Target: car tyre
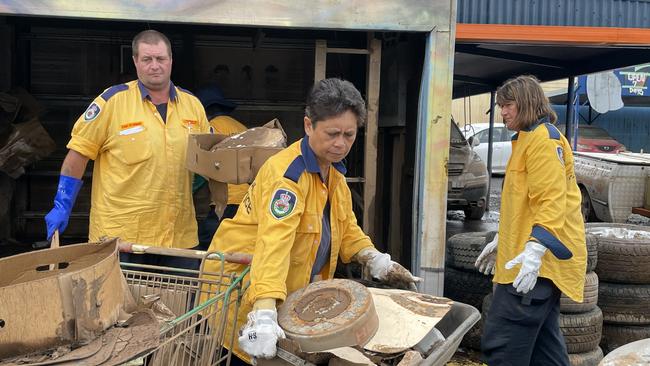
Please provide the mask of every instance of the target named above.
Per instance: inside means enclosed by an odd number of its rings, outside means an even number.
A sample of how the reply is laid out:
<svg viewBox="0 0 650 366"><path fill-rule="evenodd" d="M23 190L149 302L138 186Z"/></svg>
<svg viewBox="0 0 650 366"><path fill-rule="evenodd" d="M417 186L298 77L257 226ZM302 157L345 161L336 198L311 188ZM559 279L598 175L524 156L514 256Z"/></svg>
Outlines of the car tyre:
<svg viewBox="0 0 650 366"><path fill-rule="evenodd" d="M606 282L615 283L638 284L650 284L650 252L650 239L626 239L611 237L607 237L598 235L598 259L595 271L597 272L600 280ZM587 230L603 227L621 228L631 230L648 232L650 228L644 226L606 223L608 224L586 224Z"/></svg>
<svg viewBox="0 0 650 366"><path fill-rule="evenodd" d="M446 264L454 268L471 271L478 271L475 267L475 263L486 244L493 240L494 236L496 235L496 231L491 231L489 232L475 232L461 233L454 235L447 240L447 248Z"/></svg>
<svg viewBox="0 0 650 366"><path fill-rule="evenodd" d="M465 217L466 219L471 220L481 220L484 215L486 210L485 206L480 207L477 206L464 209Z"/></svg>
<svg viewBox="0 0 650 366"><path fill-rule="evenodd" d="M600 309L597 307L588 312L577 314L560 314L559 322L561 330L563 334L568 353L582 353L591 351L597 348L601 340L603 320L603 315Z"/></svg>
<svg viewBox="0 0 650 366"><path fill-rule="evenodd" d="M578 303L570 299L566 295L562 294L560 301L560 313L583 313L591 311L596 308L598 300L598 275L594 272L588 272L585 277L584 296L582 303Z"/></svg>
<svg viewBox="0 0 650 366"><path fill-rule="evenodd" d="M627 325L650 325L650 309L647 304L650 304L650 285L614 284L616 283L599 282L598 306L602 309L604 321L608 323Z"/></svg>
<svg viewBox="0 0 650 366"><path fill-rule="evenodd" d="M580 185L580 190L582 199L581 206L581 211L585 222L590 222L597 221L597 219L590 196L586 188Z"/></svg>
<svg viewBox="0 0 650 366"><path fill-rule="evenodd" d="M601 343L600 344L605 353L608 353L619 347L632 342L643 339L650 338L650 326L617 325L605 323L603 326Z"/></svg>
<svg viewBox="0 0 650 366"><path fill-rule="evenodd" d="M463 271L448 267L445 269L444 286L444 296L453 300L458 301L473 306L479 310L481 310L484 296L492 291L492 282L490 276L486 276L476 271Z"/></svg>
<svg viewBox="0 0 650 366"><path fill-rule="evenodd" d="M599 347L594 350L589 352L573 354L569 354L569 361L571 366L593 366L598 365L603 358L603 351Z"/></svg>

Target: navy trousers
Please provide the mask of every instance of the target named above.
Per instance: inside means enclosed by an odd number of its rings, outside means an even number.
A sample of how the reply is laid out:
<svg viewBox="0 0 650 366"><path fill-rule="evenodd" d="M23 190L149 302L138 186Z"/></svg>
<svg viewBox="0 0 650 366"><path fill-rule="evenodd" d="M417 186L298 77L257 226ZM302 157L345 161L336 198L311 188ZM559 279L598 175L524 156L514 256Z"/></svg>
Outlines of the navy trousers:
<svg viewBox="0 0 650 366"><path fill-rule="evenodd" d="M489 366L497 365L502 366L510 365L515 366L537 365L554 366L569 366L567 350L559 325L560 291L550 280L539 277L536 286L526 295L519 294L511 284L506 285L500 284L496 286L485 324L481 344L482 352Z"/></svg>

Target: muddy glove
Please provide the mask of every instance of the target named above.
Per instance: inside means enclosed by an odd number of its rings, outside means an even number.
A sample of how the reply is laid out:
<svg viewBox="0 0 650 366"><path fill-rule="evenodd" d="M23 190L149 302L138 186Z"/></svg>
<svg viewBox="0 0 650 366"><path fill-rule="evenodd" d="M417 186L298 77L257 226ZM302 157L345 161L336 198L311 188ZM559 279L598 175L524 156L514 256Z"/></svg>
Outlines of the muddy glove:
<svg viewBox="0 0 650 366"><path fill-rule="evenodd" d="M275 299L263 299L257 301L254 306L253 311L249 312L247 324L242 329L238 341L241 349L252 357L270 359L276 356L277 348L277 342L279 338L285 338L285 333L279 326L277 322L277 312L275 308Z"/></svg>
<svg viewBox="0 0 650 366"><path fill-rule="evenodd" d="M357 261L366 267L371 276L395 288L405 289L417 291L415 283L420 281L420 278L413 276L409 271L399 264L391 260L390 254L382 253L373 248L365 248L355 255Z"/></svg>
<svg viewBox="0 0 650 366"><path fill-rule="evenodd" d="M82 180L69 176L61 175L60 177L56 195L54 201L54 207L45 217L47 232L47 239L50 240L55 230L59 230L60 234L66 229L71 211L79 191L83 184Z"/></svg>
<svg viewBox="0 0 650 366"><path fill-rule="evenodd" d="M525 246L525 249L516 257L507 263L506 262L505 269L513 269L517 264L521 264L521 268L513 283L513 285L519 293L526 294L535 286L541 265L542 258L547 249L546 247L539 243L534 241L528 241Z"/></svg>
<svg viewBox="0 0 650 366"><path fill-rule="evenodd" d="M498 235L497 233L493 240L486 245L477 259L475 263L475 267L479 269L477 270L485 275L495 275L495 266L497 253Z"/></svg>

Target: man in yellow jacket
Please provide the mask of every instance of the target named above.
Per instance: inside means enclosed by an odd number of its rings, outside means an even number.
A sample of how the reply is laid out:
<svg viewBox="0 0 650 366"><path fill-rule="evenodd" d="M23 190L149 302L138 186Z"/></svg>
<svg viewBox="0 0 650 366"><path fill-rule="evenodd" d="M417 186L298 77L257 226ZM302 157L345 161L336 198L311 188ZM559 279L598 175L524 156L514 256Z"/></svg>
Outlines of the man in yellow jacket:
<svg viewBox="0 0 650 366"><path fill-rule="evenodd" d="M587 258L584 226L581 210L581 195L575 179L571 146L553 124L557 118L536 78L529 76L521 76L508 81L498 89L497 99L506 127L517 132L513 137L511 156L507 165L502 197L499 232L494 241L488 244L477 260L477 268L487 274L496 272L493 281L497 283L482 338L482 351L490 365L569 365L566 347L559 325L559 309L561 292L578 303L582 301Z"/></svg>
<svg viewBox="0 0 650 366"><path fill-rule="evenodd" d="M172 52L170 43L166 36L154 30L146 30L133 38L133 59L138 76L137 80L110 87L94 100L74 125L68 147L69 151L62 165L61 174L53 209L45 217L49 239L55 230L65 231L69 216L82 183L82 177L89 159L94 160L90 214L89 239L94 242L102 236L116 236L128 241L146 245L170 248L191 248L197 245L197 228L191 193L192 175L185 167L188 135L192 133L207 133L209 128L203 107L195 96L171 82ZM150 264L185 267L194 266L195 260L162 261L163 256L151 257L144 255L122 255L123 260L139 261L147 258L153 260Z"/></svg>
<svg viewBox="0 0 650 366"><path fill-rule="evenodd" d="M389 255L377 251L369 238L358 225L352 207L351 194L345 180L346 169L343 161L355 140L358 128L366 121L365 104L359 92L350 82L337 79L325 79L316 84L308 97L304 120L305 137L272 157L263 165L247 193L235 218L222 222L211 244L210 251L247 253L253 255L250 274L250 285L245 293L238 314L230 313L229 325L237 317L236 330L245 323L236 345L225 344L241 359L250 362L250 357L271 358L275 356L277 339L285 336L277 322L276 304L286 299L287 294L304 287L314 280L332 278L339 258L345 263L356 261L366 265L374 277L394 286L412 288L416 279L405 268L391 260ZM230 264L225 271L241 272L244 267ZM220 271L214 263L208 270Z"/></svg>
<svg viewBox="0 0 650 366"><path fill-rule="evenodd" d="M221 89L215 84L210 84L201 88L197 91L196 95L204 107L209 121L211 133L230 136L244 131L248 128L231 116L232 112L236 109L237 105L233 102L225 98ZM242 200L248 189L249 184L228 184L228 192L227 205L221 217L218 217L214 208L214 203L211 203L209 211L205 219L199 223L199 242L201 249L207 249L218 227L221 220L234 217ZM195 175L194 179L193 190L195 192L207 183L205 179L199 175Z"/></svg>

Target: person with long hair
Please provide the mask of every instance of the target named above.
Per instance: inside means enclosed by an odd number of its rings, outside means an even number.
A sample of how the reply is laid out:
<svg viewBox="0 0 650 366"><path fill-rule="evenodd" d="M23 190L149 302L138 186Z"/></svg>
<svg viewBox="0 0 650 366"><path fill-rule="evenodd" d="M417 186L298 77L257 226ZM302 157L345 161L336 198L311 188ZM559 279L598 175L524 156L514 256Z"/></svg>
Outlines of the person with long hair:
<svg viewBox="0 0 650 366"><path fill-rule="evenodd" d="M478 269L487 274L494 274L495 289L482 336L482 351L489 365L569 365L567 350L559 325L560 297L562 293L577 302L582 302L587 257L584 226L581 210L581 194L575 178L573 154L569 143L554 125L557 118L537 79L532 76L519 76L505 82L497 91L497 102L506 127L517 132L512 139L512 154L507 165L502 195L499 231L494 240L486 246L476 262Z"/></svg>

